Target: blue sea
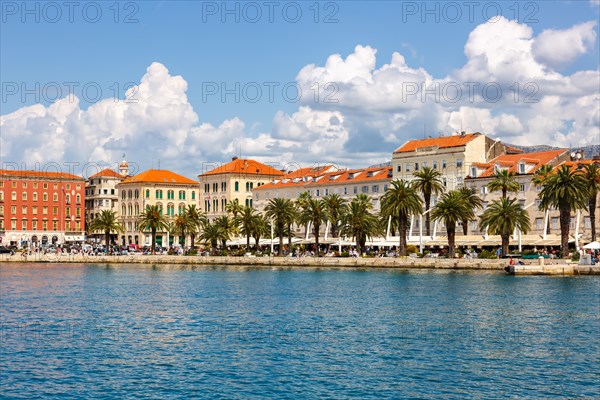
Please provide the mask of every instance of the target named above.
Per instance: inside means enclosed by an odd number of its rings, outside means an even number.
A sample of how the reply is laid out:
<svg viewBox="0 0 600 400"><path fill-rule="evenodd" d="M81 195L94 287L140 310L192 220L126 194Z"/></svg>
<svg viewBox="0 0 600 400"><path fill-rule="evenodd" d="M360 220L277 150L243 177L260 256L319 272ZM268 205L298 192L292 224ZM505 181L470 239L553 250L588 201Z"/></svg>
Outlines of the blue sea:
<svg viewBox="0 0 600 400"><path fill-rule="evenodd" d="M189 398L230 399L273 399L526 398L600 398L600 279L596 277L516 277L497 272L475 272L416 270L280 269L85 264L5 264L0 266L0 399L58 398L63 399L185 399Z"/></svg>

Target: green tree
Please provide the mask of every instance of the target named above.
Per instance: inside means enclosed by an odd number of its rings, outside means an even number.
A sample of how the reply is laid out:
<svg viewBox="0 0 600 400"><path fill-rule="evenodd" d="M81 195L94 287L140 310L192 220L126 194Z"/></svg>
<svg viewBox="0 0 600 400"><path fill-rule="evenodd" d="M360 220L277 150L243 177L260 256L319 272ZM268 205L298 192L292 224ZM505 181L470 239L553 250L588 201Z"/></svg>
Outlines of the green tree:
<svg viewBox="0 0 600 400"><path fill-rule="evenodd" d="M492 201L488 208L483 213L480 219L480 226L482 230L487 228L490 233L494 235L500 235L502 243L502 253L505 257L509 253L510 235L517 229L526 234L530 229L530 220L528 212L518 203L517 199L505 198L499 198L501 199Z"/></svg>
<svg viewBox="0 0 600 400"><path fill-rule="evenodd" d="M332 237L337 237L338 234L337 227L343 216L343 213L346 208L347 201L338 194L330 194L323 198L327 215L327 219L331 225L331 229Z"/></svg>
<svg viewBox="0 0 600 400"><path fill-rule="evenodd" d="M195 239L196 235L201 227L207 220L205 214L193 204L187 206L186 213L187 217L189 221L189 232L191 239L191 246L193 250L195 247Z"/></svg>
<svg viewBox="0 0 600 400"><path fill-rule="evenodd" d="M233 219L226 215L221 216L216 218L214 222L215 225L220 228L222 232L221 241L223 251L226 247L226 243L230 238L238 233L238 228Z"/></svg>
<svg viewBox="0 0 600 400"><path fill-rule="evenodd" d="M249 251L250 247L250 237L252 237L254 229L254 225L256 222L256 211L252 207L246 206L240 211L235 219L235 223L239 228L241 233L246 236L246 250Z"/></svg>
<svg viewBox="0 0 600 400"><path fill-rule="evenodd" d="M406 256L407 235L408 225L408 218L412 215L421 215L423 203L417 192L411 184L403 179L391 181L391 187L385 193L381 199L381 214L387 218L390 216L397 220L397 225L399 236L399 256Z"/></svg>
<svg viewBox="0 0 600 400"><path fill-rule="evenodd" d="M547 180L553 173L554 166L547 164L543 164L540 168L536 170L533 176L532 181L536 186L543 187ZM547 224L546 231L547 235L551 233L551 228L550 224ZM540 210L546 212L549 208L546 206L540 205Z"/></svg>
<svg viewBox="0 0 600 400"><path fill-rule="evenodd" d="M186 234L190 228L191 224L186 213L185 212L175 217L170 225L170 232L173 234L179 234L179 245L185 245L185 240Z"/></svg>
<svg viewBox="0 0 600 400"><path fill-rule="evenodd" d="M458 189L463 198L463 200L470 209L474 211L478 209L483 207L483 203L481 199L477 195L474 189L469 188L465 186L461 187L463 188ZM467 219L461 221L464 235L467 235L468 231L468 224L469 220Z"/></svg>
<svg viewBox="0 0 600 400"><path fill-rule="evenodd" d="M139 217L138 224L139 228L143 231L150 230L151 232L151 251L153 255L155 251L156 232L159 230L165 230L165 231L169 229L169 223L166 217L162 214L162 210L159 206L155 205L149 205L146 209Z"/></svg>
<svg viewBox="0 0 600 400"><path fill-rule="evenodd" d="M569 228L571 216L571 212L586 208L589 192L589 186L585 179L584 174L577 170L573 170L567 165L561 165L556 172L547 178L539 195L542 207L552 207L559 210L559 218L561 234L561 256L565 258L568 254L568 248Z"/></svg>
<svg viewBox="0 0 600 400"><path fill-rule="evenodd" d="M597 196L600 191L600 164L596 162L587 164L583 167L583 174L588 187L588 208L590 216L591 228L591 240L596 241L596 227L595 218L596 212Z"/></svg>
<svg viewBox="0 0 600 400"><path fill-rule="evenodd" d="M290 199L277 198L269 199L269 202L265 208L266 217L272 219L275 225L275 229L279 239L278 255L281 255L283 250L283 238L286 224L294 218L295 210L294 205Z"/></svg>
<svg viewBox="0 0 600 400"><path fill-rule="evenodd" d="M446 227L449 249L449 257L453 258L455 254L455 244L456 224L460 221L473 219L475 216L474 212L464 201L462 194L457 190L453 190L442 195L437 203L433 208L431 212L433 221L442 221Z"/></svg>
<svg viewBox="0 0 600 400"><path fill-rule="evenodd" d="M366 240L382 233L381 225L377 216L373 212L372 199L365 194L359 194L353 198L349 204L345 205L346 210L342 214L342 231L348 235L354 237L357 251L363 255L365 247Z"/></svg>
<svg viewBox="0 0 600 400"><path fill-rule="evenodd" d="M442 175L438 170L430 167L423 167L420 171L416 171L413 175L415 178L411 183L415 189L423 194L425 209L425 211L430 210L431 196L436 195L444 192L445 188L441 179ZM430 225L430 211L425 216L426 236L431 236Z"/></svg>
<svg viewBox="0 0 600 400"><path fill-rule="evenodd" d="M205 221L202 226L202 231L200 235L200 239L204 241L209 242L211 247L211 251L214 255L219 241L222 241L225 236L222 228L216 224Z"/></svg>
<svg viewBox="0 0 600 400"><path fill-rule="evenodd" d="M502 198L506 198L508 192L518 192L520 188L520 184L515 181L515 173L512 171L504 170L500 170L495 172L494 178L488 185L489 191L496 191L500 190L502 193Z"/></svg>
<svg viewBox="0 0 600 400"><path fill-rule="evenodd" d="M110 245L110 236L112 232L119 233L124 233L124 226L119 222L117 217L116 212L109 210L102 210L98 216L94 219L92 221L89 226L89 230L92 232L100 232L104 233L107 252Z"/></svg>
<svg viewBox="0 0 600 400"><path fill-rule="evenodd" d="M327 214L325 208L325 204L323 199L319 200L318 199L310 198L303 206L300 212L300 218L302 222L308 225L310 223L312 227L315 238L315 243L317 258L320 254L319 243L319 235L321 224L327 221Z"/></svg>
<svg viewBox="0 0 600 400"><path fill-rule="evenodd" d="M262 237L266 237L270 235L270 224L268 220L264 216L260 214L256 214L255 219L253 223L252 235L255 241L255 250L258 251L259 249L259 242Z"/></svg>
<svg viewBox="0 0 600 400"><path fill-rule="evenodd" d="M226 212L231 214L235 220L236 216L243 211L244 207L240 204L238 199L237 198L226 204L225 209Z"/></svg>

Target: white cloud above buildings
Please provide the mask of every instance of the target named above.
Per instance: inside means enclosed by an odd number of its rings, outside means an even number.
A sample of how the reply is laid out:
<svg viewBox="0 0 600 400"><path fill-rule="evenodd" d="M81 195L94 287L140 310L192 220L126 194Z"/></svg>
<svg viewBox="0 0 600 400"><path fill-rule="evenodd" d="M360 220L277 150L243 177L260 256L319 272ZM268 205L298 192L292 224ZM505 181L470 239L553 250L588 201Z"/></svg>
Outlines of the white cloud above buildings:
<svg viewBox="0 0 600 400"><path fill-rule="evenodd" d="M515 144L550 144L565 146L597 143L600 133L600 70L580 71L567 75L558 71L581 56L597 48L596 22L586 22L564 29L548 29L535 36L530 26L501 18L479 25L470 34L464 47L466 62L445 77L435 77L423 67L410 66L400 52L394 53L388 63L378 63L376 48L359 44L348 56L330 55L323 65L307 65L299 71L295 80L303 90L313 94L315 83L319 85L319 103L305 97L295 113L275 112L271 131L250 134L245 122L234 115L216 126L202 121L187 97L187 83L183 77L171 75L164 65L156 62L148 67L135 93L136 103L104 99L82 110L78 99L64 98L47 107L37 104L0 117L1 141L0 153L3 161L34 163L70 161L111 163L119 160L124 152L129 160L148 167L160 158L162 168L171 168L192 176L201 171L200 163L226 160L243 148L245 155L271 163L337 163L343 166L363 166L389 159L392 151L410 138L460 131L479 131Z"/></svg>

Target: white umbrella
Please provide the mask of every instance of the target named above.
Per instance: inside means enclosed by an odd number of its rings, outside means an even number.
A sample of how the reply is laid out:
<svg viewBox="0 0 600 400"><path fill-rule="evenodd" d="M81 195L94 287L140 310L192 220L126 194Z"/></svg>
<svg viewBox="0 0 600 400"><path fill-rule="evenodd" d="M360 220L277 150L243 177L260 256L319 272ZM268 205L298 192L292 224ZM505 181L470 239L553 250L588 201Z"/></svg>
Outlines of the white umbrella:
<svg viewBox="0 0 600 400"><path fill-rule="evenodd" d="M600 242L596 241L592 242L587 244L588 245L583 246L584 249L596 249L594 250L600 249Z"/></svg>

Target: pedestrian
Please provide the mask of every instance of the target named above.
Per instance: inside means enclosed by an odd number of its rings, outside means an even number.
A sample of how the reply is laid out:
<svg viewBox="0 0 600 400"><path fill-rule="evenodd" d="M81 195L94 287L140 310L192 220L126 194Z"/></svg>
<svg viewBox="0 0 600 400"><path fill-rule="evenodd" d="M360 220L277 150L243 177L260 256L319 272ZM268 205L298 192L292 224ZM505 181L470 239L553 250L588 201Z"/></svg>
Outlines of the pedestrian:
<svg viewBox="0 0 600 400"><path fill-rule="evenodd" d="M496 250L496 255L498 259L499 259L502 253L502 251L500 247Z"/></svg>

